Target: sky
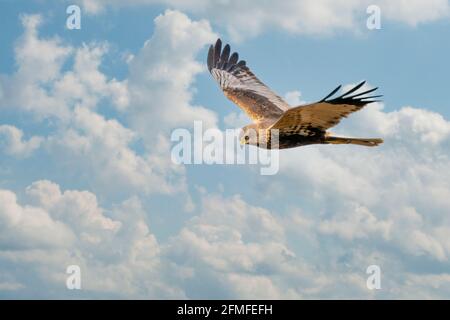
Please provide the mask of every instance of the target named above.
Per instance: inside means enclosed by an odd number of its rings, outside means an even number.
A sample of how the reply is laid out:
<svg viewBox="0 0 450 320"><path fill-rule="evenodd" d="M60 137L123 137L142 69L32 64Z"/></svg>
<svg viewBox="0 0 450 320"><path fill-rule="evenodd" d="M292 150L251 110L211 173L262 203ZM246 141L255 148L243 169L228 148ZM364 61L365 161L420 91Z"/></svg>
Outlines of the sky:
<svg viewBox="0 0 450 320"><path fill-rule="evenodd" d="M450 110L447 94L450 81L450 3L446 0L389 1L385 0L296 0L273 1L231 0L134 0L130 1L82 0L15 1L0 0L0 298L131 299L425 299L450 298ZM240 55L254 73L293 106L322 99L340 83L347 87L366 79L366 88L378 87L383 99L350 116L330 131L343 135L384 138L385 143L375 149L349 145L316 145L280 151L278 173L262 176L258 165L178 164L172 161L171 133L178 128L192 131L195 121L221 132L248 124L251 120L224 96L206 68L207 48L219 37ZM67 6L76 5L80 7L81 29L67 29ZM67 288L67 266L77 265L81 273L81 289ZM368 6L375 5L380 9L381 29L367 29ZM379 266L381 283L379 290L367 287L368 266Z"/></svg>

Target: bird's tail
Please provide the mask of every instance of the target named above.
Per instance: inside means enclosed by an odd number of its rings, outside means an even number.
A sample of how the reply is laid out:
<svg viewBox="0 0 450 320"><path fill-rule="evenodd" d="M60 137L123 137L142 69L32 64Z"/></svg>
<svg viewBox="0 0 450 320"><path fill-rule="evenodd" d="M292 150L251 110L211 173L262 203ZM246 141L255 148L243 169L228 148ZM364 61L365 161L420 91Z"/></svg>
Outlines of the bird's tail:
<svg viewBox="0 0 450 320"><path fill-rule="evenodd" d="M350 138L344 137L326 136L325 139L325 143L330 144L353 144L372 147L374 146L378 146L379 144L383 143L383 140L378 138Z"/></svg>

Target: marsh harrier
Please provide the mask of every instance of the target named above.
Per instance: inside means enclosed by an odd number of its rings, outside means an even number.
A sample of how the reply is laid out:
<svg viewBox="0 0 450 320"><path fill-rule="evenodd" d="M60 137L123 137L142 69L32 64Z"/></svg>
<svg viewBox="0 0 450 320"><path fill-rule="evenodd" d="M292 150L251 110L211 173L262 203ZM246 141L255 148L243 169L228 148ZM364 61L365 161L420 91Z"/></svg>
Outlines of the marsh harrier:
<svg viewBox="0 0 450 320"><path fill-rule="evenodd" d="M312 144L353 144L365 146L376 146L384 141L381 139L338 137L331 134L328 129L335 126L344 118L368 104L377 101L373 99L381 96L377 95L373 96L367 95L378 88L356 93L366 82L360 83L340 96L334 97L341 87L340 85L324 98L318 102L292 107L257 78L247 66L245 60L240 60L237 52L230 54L230 47L227 43L222 50L222 43L219 38L215 44L210 46L207 61L208 69L226 96L237 105L252 119L253 123L242 128L241 143L272 149L278 148L283 149ZM276 132L278 139L278 143L273 143L271 132Z"/></svg>

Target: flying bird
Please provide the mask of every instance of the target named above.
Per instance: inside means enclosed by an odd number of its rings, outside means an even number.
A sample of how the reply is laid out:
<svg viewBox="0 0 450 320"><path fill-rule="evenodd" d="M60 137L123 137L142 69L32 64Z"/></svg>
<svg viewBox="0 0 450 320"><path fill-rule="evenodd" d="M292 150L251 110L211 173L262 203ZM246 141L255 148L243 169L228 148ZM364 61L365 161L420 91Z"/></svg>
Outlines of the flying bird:
<svg viewBox="0 0 450 320"><path fill-rule="evenodd" d="M209 71L220 86L226 97L240 107L254 122L242 128L240 139L241 144L247 144L269 149L284 149L313 144L352 144L372 147L380 144L384 140L376 138L354 138L333 136L327 129L335 126L344 118L350 114L361 109L367 104L379 101L374 99L382 95L367 95L378 88L374 88L363 92L355 93L365 84L365 80L336 98L335 94L341 89L341 84L324 98L318 102L292 107L257 78L247 66L245 60L239 60L239 55L235 52L231 54L228 43L222 50L222 42L219 38L215 44L210 46L207 59L207 63ZM278 143L274 140L274 132L278 138Z"/></svg>

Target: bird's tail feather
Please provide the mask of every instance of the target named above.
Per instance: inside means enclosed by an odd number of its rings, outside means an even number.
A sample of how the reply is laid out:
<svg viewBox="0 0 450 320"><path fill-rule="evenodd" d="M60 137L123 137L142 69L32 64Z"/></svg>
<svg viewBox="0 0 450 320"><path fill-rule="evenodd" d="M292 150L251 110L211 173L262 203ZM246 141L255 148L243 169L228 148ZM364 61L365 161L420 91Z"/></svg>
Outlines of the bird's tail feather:
<svg viewBox="0 0 450 320"><path fill-rule="evenodd" d="M352 144L365 146L374 147L372 146L377 146L382 143L383 143L383 140L378 138L351 138L343 137L327 136L325 139L325 143L330 144Z"/></svg>

